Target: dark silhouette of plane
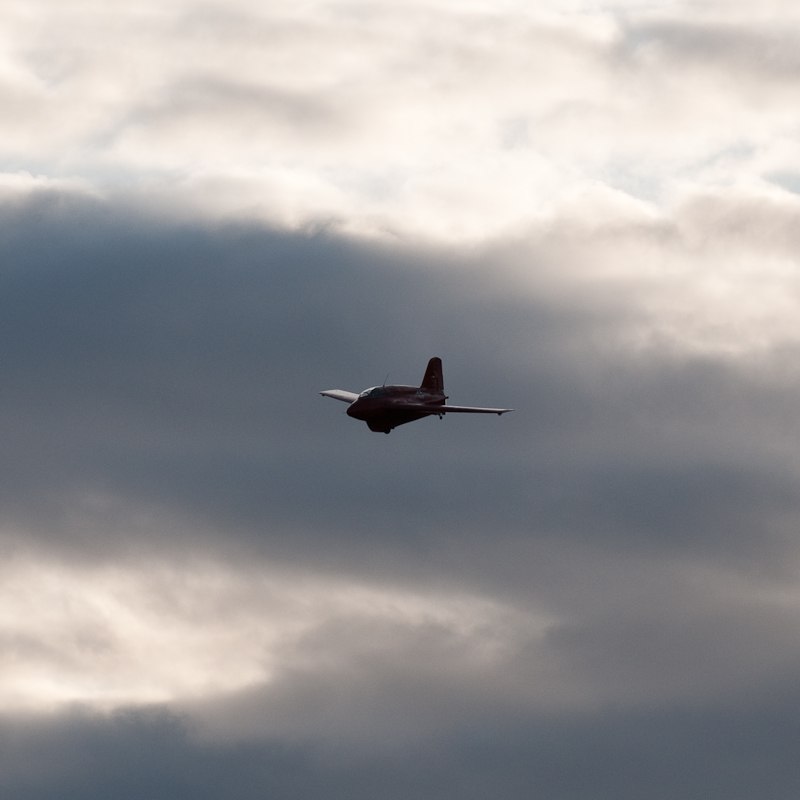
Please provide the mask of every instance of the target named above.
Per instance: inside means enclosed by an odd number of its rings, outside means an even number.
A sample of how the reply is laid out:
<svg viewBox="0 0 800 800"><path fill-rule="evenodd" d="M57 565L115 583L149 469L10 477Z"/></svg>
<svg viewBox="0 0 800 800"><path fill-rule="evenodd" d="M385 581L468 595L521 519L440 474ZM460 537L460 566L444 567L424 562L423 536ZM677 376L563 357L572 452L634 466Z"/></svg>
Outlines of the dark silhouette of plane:
<svg viewBox="0 0 800 800"><path fill-rule="evenodd" d="M435 357L429 361L422 383L419 387L402 385L386 385L369 388L359 394L341 390L327 390L319 393L324 396L347 402L349 406L346 412L349 416L366 422L371 431L389 433L395 427L429 416L437 415L441 418L445 413L492 413L501 415L514 409L502 409L445 405L447 398L444 394L441 358Z"/></svg>

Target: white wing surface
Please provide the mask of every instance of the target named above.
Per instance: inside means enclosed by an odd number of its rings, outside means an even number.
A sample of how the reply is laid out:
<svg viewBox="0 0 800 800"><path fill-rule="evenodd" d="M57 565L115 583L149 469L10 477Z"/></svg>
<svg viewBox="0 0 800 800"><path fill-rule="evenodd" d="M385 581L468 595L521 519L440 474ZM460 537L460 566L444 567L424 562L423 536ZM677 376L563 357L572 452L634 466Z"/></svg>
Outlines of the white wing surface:
<svg viewBox="0 0 800 800"><path fill-rule="evenodd" d="M328 390L319 392L321 395L342 401L351 404L360 396L356 393L350 392L343 390L333 389L335 390Z"/></svg>

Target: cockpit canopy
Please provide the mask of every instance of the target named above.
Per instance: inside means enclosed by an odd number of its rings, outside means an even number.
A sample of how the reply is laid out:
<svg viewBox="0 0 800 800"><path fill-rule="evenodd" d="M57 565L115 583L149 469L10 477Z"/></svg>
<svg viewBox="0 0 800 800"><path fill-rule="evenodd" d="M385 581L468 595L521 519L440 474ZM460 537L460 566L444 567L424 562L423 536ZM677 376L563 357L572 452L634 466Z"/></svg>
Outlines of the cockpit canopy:
<svg viewBox="0 0 800 800"><path fill-rule="evenodd" d="M374 387L367 389L360 393L359 398L376 398L384 396L388 393L384 386L380 386L378 387Z"/></svg>

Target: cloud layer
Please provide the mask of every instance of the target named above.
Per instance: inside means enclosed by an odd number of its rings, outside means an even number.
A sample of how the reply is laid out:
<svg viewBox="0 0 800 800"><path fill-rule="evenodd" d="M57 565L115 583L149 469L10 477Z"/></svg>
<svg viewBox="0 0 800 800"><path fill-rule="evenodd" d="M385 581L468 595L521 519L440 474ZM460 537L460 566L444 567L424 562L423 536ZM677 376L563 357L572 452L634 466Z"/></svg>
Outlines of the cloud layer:
<svg viewBox="0 0 800 800"><path fill-rule="evenodd" d="M9 112L0 147L0 609L0 788L9 797L529 797L533 785L547 798L788 797L797 786L798 551L798 289L797 12L790 3L544 4L437 2L267 5L6 3L0 101ZM516 407L505 417L424 420L377 437L317 392L417 381L431 355L441 356L450 402Z"/></svg>
<svg viewBox="0 0 800 800"><path fill-rule="evenodd" d="M179 195L181 204L223 215L243 215L297 226L323 221L360 233L480 239L536 218L560 197L599 182L661 207L700 188L796 184L797 34L791 4L775 4L756 14L727 4L565 5L415 3L399 8L390 3L264 5L244 1L222 7L174 2L135 6L50 3L8 5L4 15L9 38L1 74L5 106L14 110L4 133L2 158L9 173L20 169L52 178L81 176L98 187L127 185Z"/></svg>

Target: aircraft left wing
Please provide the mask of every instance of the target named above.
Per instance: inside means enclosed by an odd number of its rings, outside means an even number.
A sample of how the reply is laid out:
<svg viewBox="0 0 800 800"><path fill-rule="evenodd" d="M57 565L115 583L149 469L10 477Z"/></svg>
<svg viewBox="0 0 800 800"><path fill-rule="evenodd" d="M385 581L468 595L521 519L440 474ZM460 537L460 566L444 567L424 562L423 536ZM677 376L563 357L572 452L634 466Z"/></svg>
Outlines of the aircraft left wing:
<svg viewBox="0 0 800 800"><path fill-rule="evenodd" d="M357 400L359 396L357 393L347 392L349 391L334 389L336 390L329 390L321 391L320 394L324 396L333 398L350 404Z"/></svg>

